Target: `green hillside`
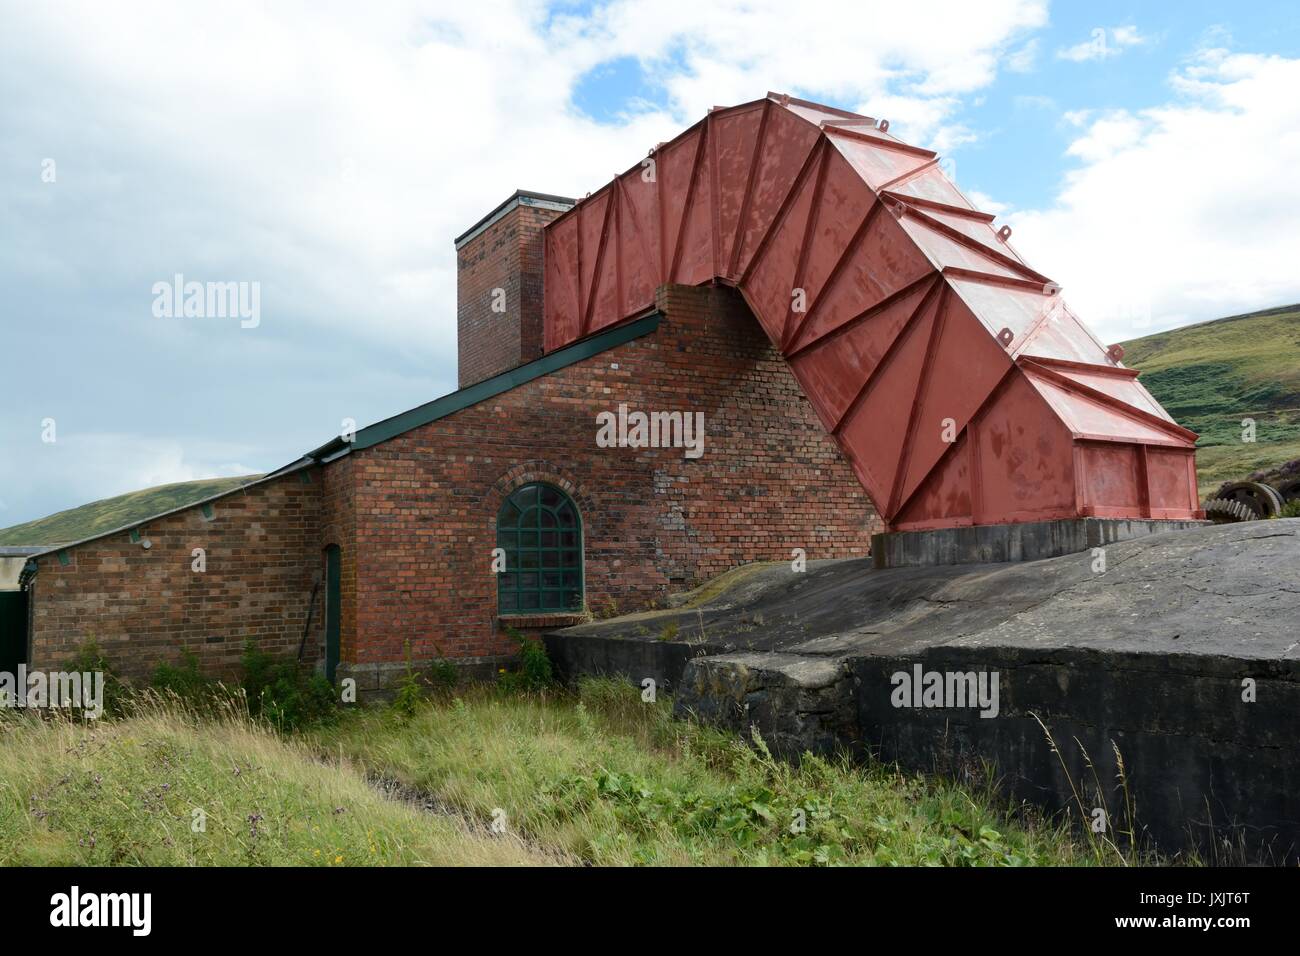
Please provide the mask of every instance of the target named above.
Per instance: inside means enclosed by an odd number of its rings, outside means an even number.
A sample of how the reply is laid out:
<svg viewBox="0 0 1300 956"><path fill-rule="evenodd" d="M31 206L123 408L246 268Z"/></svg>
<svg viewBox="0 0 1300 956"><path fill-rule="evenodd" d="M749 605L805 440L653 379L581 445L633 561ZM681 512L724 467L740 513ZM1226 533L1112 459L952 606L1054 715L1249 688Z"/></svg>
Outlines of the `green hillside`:
<svg viewBox="0 0 1300 956"><path fill-rule="evenodd" d="M1291 305L1168 331L1124 343L1126 364L1142 371L1141 380L1177 421L1200 434L1197 457L1199 486L1202 499L1225 481L1243 479L1254 472L1273 469L1288 460L1300 458L1300 305ZM1255 419L1255 443L1243 442L1242 419Z"/></svg>
<svg viewBox="0 0 1300 956"><path fill-rule="evenodd" d="M239 477L219 478L169 484L133 492L83 505L42 518L0 530L0 546L35 545L51 545L81 540L224 492L260 477L255 474Z"/></svg>

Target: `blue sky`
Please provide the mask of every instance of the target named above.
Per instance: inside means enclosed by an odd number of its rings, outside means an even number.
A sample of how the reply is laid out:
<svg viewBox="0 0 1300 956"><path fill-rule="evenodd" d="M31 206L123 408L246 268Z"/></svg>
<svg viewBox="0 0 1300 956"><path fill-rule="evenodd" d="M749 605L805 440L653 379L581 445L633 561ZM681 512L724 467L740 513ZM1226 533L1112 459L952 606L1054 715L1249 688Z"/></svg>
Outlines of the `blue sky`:
<svg viewBox="0 0 1300 956"><path fill-rule="evenodd" d="M708 110L780 90L890 119L896 135L940 150L950 173L971 199L1013 227L1013 243L1038 268L1062 283L1072 305L1107 341L1300 299L1300 185L1300 18L1283 3L1048 3L1041 0L768 3L763 0L620 0L596 5L487 0L472 5L396 0L382 3L30 4L0 0L0 291L5 299L0 357L0 528L105 496L164 482L269 470L326 441L347 417L363 425L455 389L455 236L517 187L580 196ZM154 316L152 286L179 273L192 280L260 284L261 321L248 329L235 320ZM46 419L56 422L57 441L41 441Z"/></svg>
<svg viewBox="0 0 1300 956"><path fill-rule="evenodd" d="M1003 68L994 82L964 103L955 117L979 132L979 141L944 151L957 162L962 186L1022 208L1036 208L1050 203L1070 165L1064 152L1078 131L1062 118L1070 111L1119 109L1138 110L1165 102L1170 98L1169 77L1200 50L1213 46L1292 57L1300 56L1300 12L1294 5L1274 0L1239 4L1201 0L1139 3L1102 1L1050 4L1047 25L1025 34L1025 42L1011 51L1032 57L1032 69ZM668 90L654 79L661 66L649 69L631 54L601 63L579 78L572 95L573 106L601 123L617 123L629 112L649 106L660 110L672 107ZM1111 52L1089 60L1069 59L1061 52L1095 40L1095 30L1105 30L1105 48ZM1127 27L1137 31L1138 41L1125 45L1113 41L1113 30ZM864 105L839 99L836 104L850 109ZM671 59L680 68L680 56Z"/></svg>

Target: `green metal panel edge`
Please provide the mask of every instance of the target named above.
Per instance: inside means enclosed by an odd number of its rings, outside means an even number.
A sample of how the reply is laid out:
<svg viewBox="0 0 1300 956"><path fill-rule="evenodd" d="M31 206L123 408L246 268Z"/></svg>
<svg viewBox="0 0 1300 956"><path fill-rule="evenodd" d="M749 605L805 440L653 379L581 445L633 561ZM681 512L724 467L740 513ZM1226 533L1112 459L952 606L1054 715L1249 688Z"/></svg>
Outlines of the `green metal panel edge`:
<svg viewBox="0 0 1300 956"><path fill-rule="evenodd" d="M430 423L513 389L528 382L582 361L657 330L661 319L659 311L634 321L612 328L560 349L533 361L359 430L351 444L352 449L364 449L391 439L414 428ZM340 441L317 451L343 445Z"/></svg>

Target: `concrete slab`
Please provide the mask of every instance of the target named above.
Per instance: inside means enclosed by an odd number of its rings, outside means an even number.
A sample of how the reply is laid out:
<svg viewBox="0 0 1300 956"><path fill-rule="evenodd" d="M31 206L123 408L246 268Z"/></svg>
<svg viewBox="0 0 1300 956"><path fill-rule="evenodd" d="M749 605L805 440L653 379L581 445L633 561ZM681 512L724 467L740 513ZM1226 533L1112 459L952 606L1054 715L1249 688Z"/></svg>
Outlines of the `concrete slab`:
<svg viewBox="0 0 1300 956"><path fill-rule="evenodd" d="M1080 552L1146 535L1206 526L1206 521L1076 518L1051 521L884 533L872 535L872 553L876 568L891 568L943 564L991 563L1015 561L1034 561Z"/></svg>
<svg viewBox="0 0 1300 956"><path fill-rule="evenodd" d="M590 624L547 635L547 647L563 674L620 673L638 681L649 675L675 691L677 706L744 732L753 726L787 755L840 749L874 755L916 770L968 770L971 762L992 761L1011 795L1077 814L1076 789L1107 809L1137 803L1137 829L1168 850L1220 851L1228 839L1256 856L1300 860L1300 521L1286 518L1150 535L1038 562L875 569L864 560L824 562L797 574L787 565L770 565L740 576L744 587L714 589L690 606ZM922 674L996 676L999 701L992 717L945 699L938 707L898 704L898 676L919 668Z"/></svg>

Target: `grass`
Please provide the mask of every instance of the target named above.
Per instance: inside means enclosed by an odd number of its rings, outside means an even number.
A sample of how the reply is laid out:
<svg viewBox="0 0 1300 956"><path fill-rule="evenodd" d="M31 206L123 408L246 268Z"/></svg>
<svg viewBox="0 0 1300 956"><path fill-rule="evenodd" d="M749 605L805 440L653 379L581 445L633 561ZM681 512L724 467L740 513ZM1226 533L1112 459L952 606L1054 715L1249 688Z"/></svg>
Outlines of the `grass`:
<svg viewBox="0 0 1300 956"><path fill-rule="evenodd" d="M350 711L340 723L290 737L249 716L240 696L198 708L174 696L146 695L126 705L126 716L92 723L0 711L0 865L817 865L1052 865L1120 861L1078 835L1007 806L987 791L901 773L889 768L807 757L796 767L712 728L673 719L667 702L644 703L637 688L609 681L586 681L577 695L555 691L522 693L478 686L406 709L374 708ZM206 828L194 832L195 810L206 814Z"/></svg>
<svg viewBox="0 0 1300 956"><path fill-rule="evenodd" d="M67 719L42 719L5 711L0 719L0 865L163 865L505 865L550 863L555 860L514 840L495 837L453 816L435 816L380 794L350 761L324 762L300 740L286 739L234 709L223 716L198 716L175 702L137 707L131 717L87 724ZM203 832L194 832L195 809L207 814Z"/></svg>
<svg viewBox="0 0 1300 956"><path fill-rule="evenodd" d="M133 492L83 505L42 518L0 530L0 545L7 546L65 544L116 529L233 489L256 479L259 474L239 477L210 479L169 484Z"/></svg>
<svg viewBox="0 0 1300 956"><path fill-rule="evenodd" d="M1253 472L1267 470L1300 456L1300 361L1300 306L1289 306L1177 329L1125 343L1125 363L1142 371L1142 382L1178 422L1199 433L1197 458L1199 491L1203 499L1225 481L1244 479ZM1247 417L1256 421L1256 442L1243 442L1241 421Z"/></svg>
<svg viewBox="0 0 1300 956"><path fill-rule="evenodd" d="M672 718L667 702L644 703L637 689L618 682L587 680L578 699L557 693L506 696L489 688L472 688L465 696L424 705L408 718L380 711L363 712L315 737L323 753L364 766L370 774L392 780L456 813L485 823L496 818L529 845L595 865L798 865L835 863L869 865L1046 865L1096 862L1098 853L1082 839L1026 815L1014 814L986 790L972 790L875 766L867 768L808 756L796 767L721 732Z"/></svg>

